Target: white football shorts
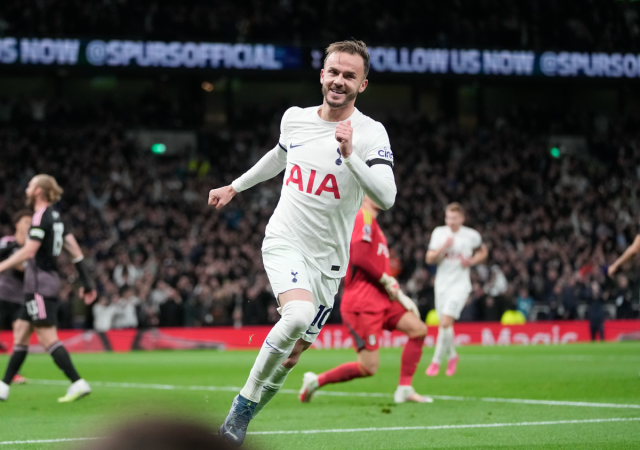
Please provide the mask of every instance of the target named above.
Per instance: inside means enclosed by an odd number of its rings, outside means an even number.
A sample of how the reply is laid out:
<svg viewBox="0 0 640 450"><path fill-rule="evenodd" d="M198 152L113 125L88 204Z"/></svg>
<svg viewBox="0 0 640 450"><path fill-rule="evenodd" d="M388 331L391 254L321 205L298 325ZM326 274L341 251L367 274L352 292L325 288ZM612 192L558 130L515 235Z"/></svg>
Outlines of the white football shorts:
<svg viewBox="0 0 640 450"><path fill-rule="evenodd" d="M334 305L334 300L339 288L340 278L329 278L321 272L303 256L301 252L288 242L279 240L275 242L272 238L267 247L262 249L263 263L274 294L277 300L279 294L294 289L304 289L311 292L316 310L316 315L308 330L303 334L302 339L310 343L314 342L330 315Z"/></svg>
<svg viewBox="0 0 640 450"><path fill-rule="evenodd" d="M437 315L440 320L443 315L446 315L458 320L467 300L469 294L459 294L435 295L435 306Z"/></svg>

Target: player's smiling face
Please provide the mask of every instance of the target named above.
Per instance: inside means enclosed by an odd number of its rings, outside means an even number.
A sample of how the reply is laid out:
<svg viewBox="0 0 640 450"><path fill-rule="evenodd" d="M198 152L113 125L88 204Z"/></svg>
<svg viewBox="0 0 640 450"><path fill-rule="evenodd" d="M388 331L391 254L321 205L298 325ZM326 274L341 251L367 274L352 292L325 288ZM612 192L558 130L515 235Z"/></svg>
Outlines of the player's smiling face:
<svg viewBox="0 0 640 450"><path fill-rule="evenodd" d="M364 91L368 83L365 77L364 70L364 62L361 56L357 54L341 53L336 52L329 55L321 72L322 91L326 103L333 108L340 108L354 102L358 94Z"/></svg>

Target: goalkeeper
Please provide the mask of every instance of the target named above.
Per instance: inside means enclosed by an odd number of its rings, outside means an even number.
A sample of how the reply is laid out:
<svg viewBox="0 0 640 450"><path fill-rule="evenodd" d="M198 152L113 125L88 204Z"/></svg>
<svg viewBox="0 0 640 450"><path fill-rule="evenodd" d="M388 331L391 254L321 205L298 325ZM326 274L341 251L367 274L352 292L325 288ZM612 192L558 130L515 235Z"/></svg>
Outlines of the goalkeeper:
<svg viewBox="0 0 640 450"><path fill-rule="evenodd" d="M380 336L383 330L399 330L409 337L402 354L399 384L394 396L395 403L414 402L432 402L431 398L417 394L412 386L412 379L421 357L423 344L427 329L425 324L421 321L416 304L399 289L398 283L390 274L389 252L386 239L376 220L379 209L371 199L365 197L361 209L357 214L350 246L350 262L344 282L344 292L340 309L343 321L354 339L354 345L358 353L357 362L346 363L318 375L308 371L304 376L299 398L303 402L309 402L315 391L327 384L343 382L358 378L372 376L376 373L379 362L378 350Z"/></svg>

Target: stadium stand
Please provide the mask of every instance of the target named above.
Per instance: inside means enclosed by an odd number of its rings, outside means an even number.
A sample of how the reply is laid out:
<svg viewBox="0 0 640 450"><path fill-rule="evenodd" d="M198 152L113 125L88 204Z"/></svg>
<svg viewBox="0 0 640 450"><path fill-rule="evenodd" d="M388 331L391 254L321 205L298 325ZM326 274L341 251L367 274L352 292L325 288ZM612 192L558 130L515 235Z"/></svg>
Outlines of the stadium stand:
<svg viewBox="0 0 640 450"><path fill-rule="evenodd" d="M78 110L57 100L11 99L0 124L0 147L4 149L0 175L0 231L10 233L8 213L22 207L24 185L34 173L47 172L56 176L66 191L59 207L71 218L71 228L85 250L101 294L95 306L87 311L73 293L75 271L67 260L60 268L66 281L60 318L62 327L94 327L102 331L112 327L247 325L277 322L278 314L262 265L260 250L265 225L277 202L281 180L278 176L259 189L241 194L220 214L205 206L208 189L232 181L278 141L279 119L285 107L237 109L224 127L199 133L199 150L190 157L162 157L138 150L127 137L121 116L138 125L161 126L164 119L149 106L163 102L152 95L127 112L110 105ZM620 275L615 282L605 278L605 269L630 242L638 231L636 222L640 156L637 126L631 120L580 113L562 115L528 106L490 117L474 132L464 132L453 122L409 114L381 117L389 132L397 162L398 197L394 208L378 217L393 252L395 269L407 292L417 300L424 315L433 305L433 269L424 265L424 252L432 229L443 222L445 204L453 200L462 201L468 211L469 223L481 232L490 248L490 260L473 271L474 291L462 318L468 320L498 320L506 308L520 308L531 319L568 319L586 316L590 303L603 303L610 317L629 318L638 314L631 300L631 287L638 284L637 276ZM549 132L577 132L587 135L591 157L566 155L554 159L544 138ZM189 103L173 105L174 117L186 117L187 125L199 121L196 113L188 120Z"/></svg>
<svg viewBox="0 0 640 450"><path fill-rule="evenodd" d="M394 3L394 8L385 8L384 2L367 0L340 2L333 0L318 2L282 0L276 3L259 1L243 2L225 0L212 3L199 0L176 2L157 0L132 1L128 0L85 3L79 0L51 0L29 4L16 0L6 0L0 13L0 34L15 34L37 36L81 37L92 36L139 39L192 40L245 42L262 41L296 43L330 42L352 36L382 44L407 45L429 47L471 47L546 50L561 49L575 51L638 51L640 28L640 17L637 3L632 2L597 0L589 2L589 7L578 1L537 0L528 2L488 0L484 1L463 0L454 2L418 2L403 0ZM360 18L345 29L346 22L333 19L348 16Z"/></svg>

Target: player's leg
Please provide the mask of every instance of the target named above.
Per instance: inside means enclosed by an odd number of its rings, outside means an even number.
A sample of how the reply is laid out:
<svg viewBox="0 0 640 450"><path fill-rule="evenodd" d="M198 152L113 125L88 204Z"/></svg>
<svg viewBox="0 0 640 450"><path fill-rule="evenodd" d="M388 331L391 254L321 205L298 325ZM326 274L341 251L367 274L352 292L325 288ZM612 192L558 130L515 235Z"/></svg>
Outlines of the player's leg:
<svg viewBox="0 0 640 450"><path fill-rule="evenodd" d="M328 384L332 384L346 382L358 378L373 376L377 372L379 361L378 350L367 350L363 348L358 352L357 361L345 363L318 375L311 372L305 373L303 380L303 385L300 391L299 398L301 402L309 402L314 394L319 388Z"/></svg>
<svg viewBox="0 0 640 450"><path fill-rule="evenodd" d="M453 328L454 318L448 315L442 314L440 320L434 354L432 361L425 373L429 376L436 376L439 372L441 363L444 356L448 355L453 344Z"/></svg>
<svg viewBox="0 0 640 450"><path fill-rule="evenodd" d="M12 383L15 376L19 371L27 356L28 352L28 347L32 329L29 321L23 320L17 320L14 329L14 344L12 356L9 360L4 376L0 384L0 400L3 401L7 400L9 393L9 385Z"/></svg>
<svg viewBox="0 0 640 450"><path fill-rule="evenodd" d="M377 372L379 359L378 354L378 338L382 331L384 313L355 313L341 310L343 321L353 338L355 348L358 353L357 361L345 363L318 375L312 372L305 373L299 396L301 402L309 402L316 391L324 385L344 382L359 378L372 376Z"/></svg>
<svg viewBox="0 0 640 450"><path fill-rule="evenodd" d="M56 327L48 324L43 326L34 325L34 330L40 343L47 351L51 356L55 363L65 375L72 383L65 396L58 399L59 402L68 402L76 400L85 396L91 393L91 389L88 383L80 377L74 365L68 352L58 337Z"/></svg>
<svg viewBox="0 0 640 450"><path fill-rule="evenodd" d="M282 387L287 377L293 368L297 363L302 353L308 349L313 344L302 339L299 339L296 343L290 355L276 370L269 380L264 384L260 400L253 413L253 418L255 418L258 414L266 405L279 391Z"/></svg>
<svg viewBox="0 0 640 450"><path fill-rule="evenodd" d="M412 381L422 355L424 341L427 331L426 325L414 314L403 309L402 314L398 321L393 315L393 310L390 319L391 323L395 322L394 328L406 334L409 338L403 350L401 361L400 377L398 387L394 395L394 399L396 403L402 403L408 401L423 403L434 401L429 397L423 396L416 393L412 386Z"/></svg>
<svg viewBox="0 0 640 450"><path fill-rule="evenodd" d="M18 322L20 315L22 304L13 304L12 302L10 309L11 328L14 337L16 334L16 330L19 326ZM27 382L25 377L18 372L13 378L12 384L24 384ZM27 351L28 349L28 342L27 344Z"/></svg>
<svg viewBox="0 0 640 450"><path fill-rule="evenodd" d="M252 418L257 405L259 404L264 386L291 353L296 342L308 328L312 321L316 312L312 297L311 292L303 289L293 289L279 295L281 318L271 330L263 344L252 368L247 382L233 402L230 412L219 430L219 434L224 436L226 440L236 445L241 445L244 440L249 422Z"/></svg>

